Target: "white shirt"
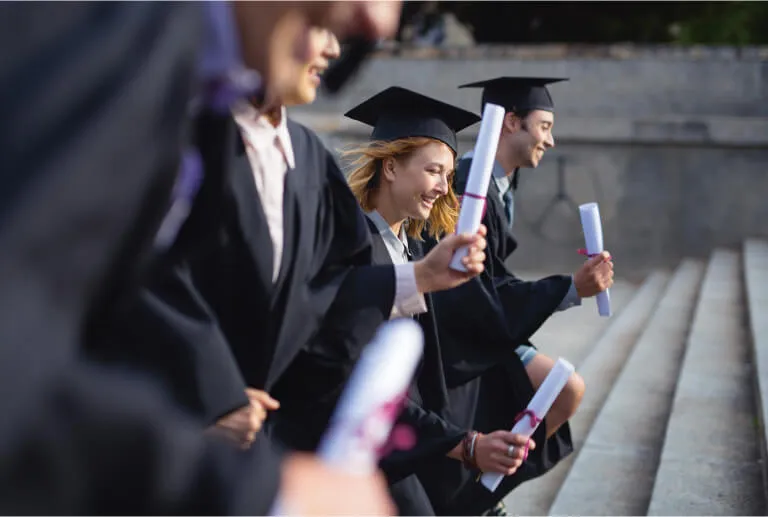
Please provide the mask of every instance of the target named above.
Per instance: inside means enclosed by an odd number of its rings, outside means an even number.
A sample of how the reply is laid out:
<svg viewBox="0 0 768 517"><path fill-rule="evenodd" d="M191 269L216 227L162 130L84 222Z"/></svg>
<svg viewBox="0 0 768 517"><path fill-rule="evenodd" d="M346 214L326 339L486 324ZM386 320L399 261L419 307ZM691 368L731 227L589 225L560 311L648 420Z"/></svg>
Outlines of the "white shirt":
<svg viewBox="0 0 768 517"><path fill-rule="evenodd" d="M257 190L266 217L273 246L273 283L278 278L282 256L284 228L283 222L284 188L286 175L289 169L295 168L295 158L287 126L287 117L285 107L281 108L280 122L276 128L251 104L243 100L234 104L232 110L234 118L240 128L246 143L246 150ZM395 297L393 311L400 315L412 315L426 312L427 308L424 297L417 289L413 263L407 262L402 264L395 262Z"/></svg>
<svg viewBox="0 0 768 517"><path fill-rule="evenodd" d="M374 224L382 238L392 261L395 265L396 281L396 294L395 301L390 318L407 317L426 312L427 308L425 298L416 288L413 263L409 262L409 253L407 236L404 224L401 228L399 236L395 235L390 226L379 212L375 210L365 214Z"/></svg>
<svg viewBox="0 0 768 517"><path fill-rule="evenodd" d="M281 108L280 121L276 127L252 105L246 102L237 102L232 109L235 120L240 128L246 146L246 150L256 186L267 221L273 248L273 283L278 278L282 256L284 228L283 223L284 188L286 175L289 169L295 168L295 159L291 141L287 128L287 119L285 107Z"/></svg>

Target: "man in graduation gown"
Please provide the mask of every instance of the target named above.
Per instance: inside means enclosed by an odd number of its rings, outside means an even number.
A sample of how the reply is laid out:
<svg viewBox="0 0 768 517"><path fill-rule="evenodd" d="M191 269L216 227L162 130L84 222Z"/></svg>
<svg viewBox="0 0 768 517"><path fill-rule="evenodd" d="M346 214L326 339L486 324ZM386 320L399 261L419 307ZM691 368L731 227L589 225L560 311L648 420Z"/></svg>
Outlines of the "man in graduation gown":
<svg viewBox="0 0 768 517"><path fill-rule="evenodd" d="M606 255L592 258L572 276L556 275L533 282L523 282L510 272L505 263L517 246L511 230L513 215L513 194L518 167L536 167L545 151L553 146L554 103L546 85L560 79L532 78L500 78L466 85L472 87L483 87L483 106L488 102L503 106L506 110L482 222L488 226L488 256L483 281L487 288L486 292L461 288L435 296L448 378L451 379L452 413L457 422L471 417L479 430L487 430L513 424L516 416L552 367L553 360L538 353L528 339L554 312L579 305L583 297L593 296L609 287L612 282L612 266ZM495 493L490 493L462 472L440 472L437 468L424 474L432 495L446 501L440 510L449 513L481 512L489 508L519 483L544 473L572 450L570 431L566 422L577 408L584 391L583 380L575 374L534 436L539 447L515 475L507 477ZM455 183L457 194L464 192L472 157L471 150L458 162ZM468 338L479 345L472 350L473 357L467 357L463 344ZM504 401L509 394L514 394L514 408ZM473 378L478 380L473 383L463 382Z"/></svg>
<svg viewBox="0 0 768 517"><path fill-rule="evenodd" d="M257 441L246 456L202 438L199 421L190 419L149 380L88 363L78 353L83 343L100 337L101 320L130 291L164 216L179 163L179 149L187 139L185 125L203 21L200 4L132 3L67 5L53 4L8 4L0 7L0 34L7 51L0 72L0 87L10 101L4 112L0 149L4 158L0 210L0 382L6 395L0 399L0 507L4 513L134 513L233 513L264 514L269 510L280 482L286 500L299 512L389 511L369 478L347 478L322 467L309 458L293 457L282 463L265 441ZM328 504L328 495L306 489L324 483L326 492L341 485L372 497L373 507L358 498L352 506ZM275 21L282 8L277 2L262 12L262 19ZM283 33L276 43L282 47L298 35ZM200 118L216 115L205 108Z"/></svg>

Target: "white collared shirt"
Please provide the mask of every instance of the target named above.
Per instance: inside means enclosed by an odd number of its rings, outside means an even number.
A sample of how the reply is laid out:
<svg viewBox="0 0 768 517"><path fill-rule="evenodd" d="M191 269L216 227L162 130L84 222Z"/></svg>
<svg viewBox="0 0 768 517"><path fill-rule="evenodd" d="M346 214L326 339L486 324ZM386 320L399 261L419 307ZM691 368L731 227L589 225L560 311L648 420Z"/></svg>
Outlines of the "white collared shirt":
<svg viewBox="0 0 768 517"><path fill-rule="evenodd" d="M401 317L408 317L426 312L427 308L424 295L417 290L413 263L409 261L409 249L405 225L401 226L400 235L395 235L390 226L379 212L375 210L365 214L373 222L382 238L392 261L395 266L396 282L396 291L395 302L389 319Z"/></svg>
<svg viewBox="0 0 768 517"><path fill-rule="evenodd" d="M273 283L278 279L282 257L284 229L283 222L284 194L285 179L289 169L295 168L295 159L291 141L287 126L287 117L285 107L281 108L280 122L276 127L251 104L243 101L235 104L232 109L234 118L240 129L246 146L246 150L256 186L267 221L273 248Z"/></svg>

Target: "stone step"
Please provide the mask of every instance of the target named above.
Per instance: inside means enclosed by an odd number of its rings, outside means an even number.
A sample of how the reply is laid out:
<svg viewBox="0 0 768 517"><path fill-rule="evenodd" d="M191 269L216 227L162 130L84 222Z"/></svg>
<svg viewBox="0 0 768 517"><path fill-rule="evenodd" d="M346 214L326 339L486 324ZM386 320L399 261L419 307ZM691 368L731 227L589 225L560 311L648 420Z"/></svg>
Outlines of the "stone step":
<svg viewBox="0 0 768 517"><path fill-rule="evenodd" d="M653 487L659 452L664 438L664 432L685 348L686 339L704 268L701 263L691 260L682 262L675 272L660 300L654 304L652 314L619 374L550 510L550 515L644 515L647 509Z"/></svg>
<svg viewBox="0 0 768 517"><path fill-rule="evenodd" d="M604 322L608 322L608 326L583 362L577 361L578 370L585 379L587 386L586 392L580 408L570 423L575 446L574 453L545 476L521 486L509 495L508 502L514 513L524 515L543 515L547 513L574 459L577 455L597 413L605 400L614 381L663 292L669 277L667 272L656 272L649 276L622 311L611 318L600 318ZM596 309L587 306L582 309L596 313ZM563 353L567 358L571 355Z"/></svg>
<svg viewBox="0 0 768 517"><path fill-rule="evenodd" d="M611 290L611 298L613 314L611 318L599 317L594 300L585 300L581 308L574 308L554 314L531 339L537 346L541 352L553 358L564 357L578 367L595 347L599 341L600 337L612 323L618 319L624 310L633 310L628 306L640 287L625 280L617 279ZM545 515L567 471L567 467L558 465L553 471L542 477L522 484L508 497L509 509L520 515ZM547 275L529 276L521 274L521 278L542 278Z"/></svg>
<svg viewBox="0 0 768 517"><path fill-rule="evenodd" d="M768 497L768 428L766 424L768 417L768 241L751 240L744 243L744 277L746 289L747 311L753 352L756 403L760 426L760 434L763 466L764 492Z"/></svg>
<svg viewBox="0 0 768 517"><path fill-rule="evenodd" d="M654 488L647 515L764 515L765 507L755 406L752 387L751 354L746 330L743 281L739 253L717 249L711 257L695 314L667 428Z"/></svg>

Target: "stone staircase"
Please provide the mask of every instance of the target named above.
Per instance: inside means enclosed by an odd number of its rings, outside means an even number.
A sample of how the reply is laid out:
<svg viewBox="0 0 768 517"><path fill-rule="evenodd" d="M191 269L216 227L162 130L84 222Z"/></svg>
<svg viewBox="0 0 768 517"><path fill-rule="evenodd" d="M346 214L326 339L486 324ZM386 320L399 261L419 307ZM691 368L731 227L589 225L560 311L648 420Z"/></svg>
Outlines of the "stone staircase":
<svg viewBox="0 0 768 517"><path fill-rule="evenodd" d="M765 515L767 495L765 460L768 441L765 419L768 414L768 241L750 240L739 251L716 249L707 262L685 259L673 272L655 271L639 286L617 280L612 290L613 317L600 319L593 300L585 301L582 307L554 315L532 339L543 352L553 357L563 356L573 362L587 383L587 391L580 410L570 422L577 451L546 476L520 486L506 500L510 513L525 515Z"/></svg>

